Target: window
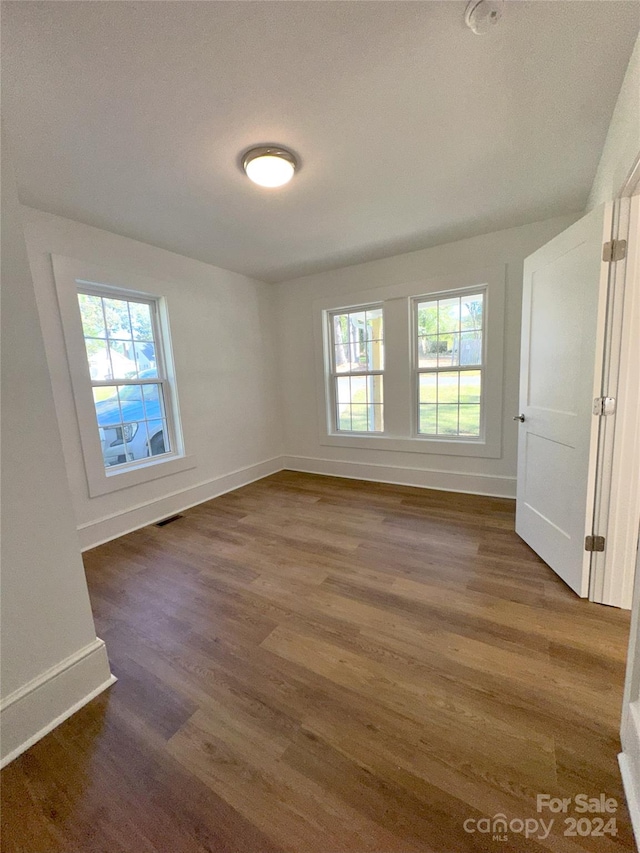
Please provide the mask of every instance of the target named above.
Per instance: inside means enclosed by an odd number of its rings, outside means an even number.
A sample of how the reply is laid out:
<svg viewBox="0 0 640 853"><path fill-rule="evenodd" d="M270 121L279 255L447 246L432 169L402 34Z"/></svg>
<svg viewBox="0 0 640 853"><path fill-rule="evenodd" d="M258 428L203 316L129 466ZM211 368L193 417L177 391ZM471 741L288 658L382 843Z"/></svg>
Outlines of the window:
<svg viewBox="0 0 640 853"><path fill-rule="evenodd" d="M383 307L374 305L330 314L331 358L333 404L336 432L368 433L382 432L384 428L383 379L384 364Z"/></svg>
<svg viewBox="0 0 640 853"><path fill-rule="evenodd" d="M91 379L94 407L104 466L109 469L138 462L147 458L172 453L173 444L168 401L170 390L165 368L157 315L157 301L107 290L80 288L78 295L86 351Z"/></svg>
<svg viewBox="0 0 640 853"><path fill-rule="evenodd" d="M313 303L320 444L325 446L448 456L502 458L504 426L512 426L503 407L503 392L517 393L517 364L504 365L507 267L501 265L480 270L463 271L454 274L326 295ZM518 323L514 312L511 323Z"/></svg>
<svg viewBox="0 0 640 853"><path fill-rule="evenodd" d="M418 386L418 435L471 439L480 437L482 433L483 343L483 326L485 295L484 290L458 295L451 293L428 299L420 298L415 300L416 373Z"/></svg>

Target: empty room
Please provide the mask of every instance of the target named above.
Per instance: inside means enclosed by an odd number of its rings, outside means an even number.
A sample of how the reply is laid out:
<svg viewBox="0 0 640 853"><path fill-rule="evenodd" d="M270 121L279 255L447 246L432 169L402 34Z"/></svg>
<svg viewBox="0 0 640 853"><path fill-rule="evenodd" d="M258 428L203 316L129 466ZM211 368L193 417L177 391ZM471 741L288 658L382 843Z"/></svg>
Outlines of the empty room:
<svg viewBox="0 0 640 853"><path fill-rule="evenodd" d="M633 0L10 0L0 3L2 48L2 519L0 741L2 849L10 853L621 853L635 850L640 836L640 379L640 2Z"/></svg>

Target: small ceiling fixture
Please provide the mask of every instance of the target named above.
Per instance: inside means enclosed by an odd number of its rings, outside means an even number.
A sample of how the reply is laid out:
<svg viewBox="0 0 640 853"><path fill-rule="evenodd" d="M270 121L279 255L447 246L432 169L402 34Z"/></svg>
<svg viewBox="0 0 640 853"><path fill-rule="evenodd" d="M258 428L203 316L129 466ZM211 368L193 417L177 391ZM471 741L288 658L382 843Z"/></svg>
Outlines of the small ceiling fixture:
<svg viewBox="0 0 640 853"><path fill-rule="evenodd" d="M470 0L466 8L465 15L465 23L475 34L482 35L487 33L495 25L496 25L502 16L504 4L504 0Z"/></svg>
<svg viewBox="0 0 640 853"><path fill-rule="evenodd" d="M289 182L293 176L298 164L294 155L288 150L279 146L265 146L253 148L245 153L242 160L243 168L249 179L260 186L272 188L281 186Z"/></svg>

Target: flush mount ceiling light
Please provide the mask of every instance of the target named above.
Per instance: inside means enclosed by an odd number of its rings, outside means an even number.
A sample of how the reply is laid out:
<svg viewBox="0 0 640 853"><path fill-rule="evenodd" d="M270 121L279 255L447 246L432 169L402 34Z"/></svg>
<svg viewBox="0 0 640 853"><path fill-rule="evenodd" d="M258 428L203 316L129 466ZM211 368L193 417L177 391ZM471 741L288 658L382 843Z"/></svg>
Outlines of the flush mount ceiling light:
<svg viewBox="0 0 640 853"><path fill-rule="evenodd" d="M504 0L470 0L465 11L465 24L476 34L481 35L485 34L491 30L493 26L497 24L501 17L503 12Z"/></svg>
<svg viewBox="0 0 640 853"><path fill-rule="evenodd" d="M289 182L293 176L298 164L294 155L286 149L278 146L265 146L254 148L246 152L242 159L243 168L250 180L263 187L273 188L281 186Z"/></svg>

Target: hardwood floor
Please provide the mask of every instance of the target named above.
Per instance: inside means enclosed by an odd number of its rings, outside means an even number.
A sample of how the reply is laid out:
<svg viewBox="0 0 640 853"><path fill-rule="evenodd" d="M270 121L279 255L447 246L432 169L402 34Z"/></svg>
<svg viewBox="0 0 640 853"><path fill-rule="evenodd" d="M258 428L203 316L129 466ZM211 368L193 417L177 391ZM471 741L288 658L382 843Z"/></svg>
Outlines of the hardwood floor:
<svg viewBox="0 0 640 853"><path fill-rule="evenodd" d="M460 853L464 851L621 851L634 849L616 759L629 614L578 600L513 532L514 508L511 501L283 472L185 512L184 517L163 527L148 527L86 553L85 562L98 633L106 642L117 684L2 771L4 850L33 853L118 852L333 853ZM605 794L618 800L617 837L564 837L566 814L536 813L537 793L563 797ZM555 818L549 837L525 839L516 822L506 841L493 840L477 821L502 812L511 821Z"/></svg>

